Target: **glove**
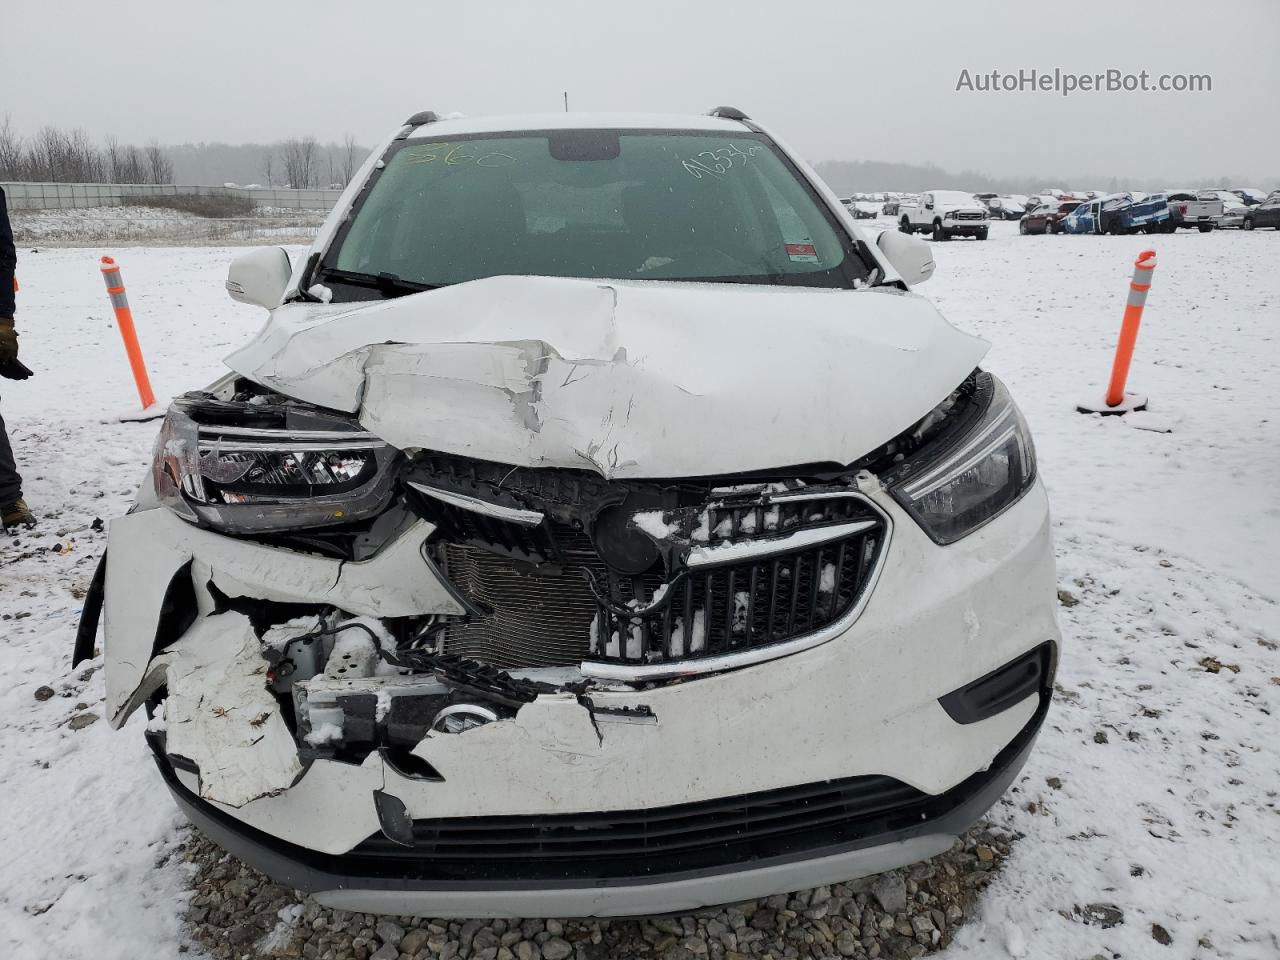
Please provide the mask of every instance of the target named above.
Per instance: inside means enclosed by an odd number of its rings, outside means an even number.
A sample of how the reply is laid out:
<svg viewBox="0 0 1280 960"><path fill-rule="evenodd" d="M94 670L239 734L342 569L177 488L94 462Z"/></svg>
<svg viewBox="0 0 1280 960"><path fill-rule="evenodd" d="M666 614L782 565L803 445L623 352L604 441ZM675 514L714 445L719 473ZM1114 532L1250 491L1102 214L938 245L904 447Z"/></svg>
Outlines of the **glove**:
<svg viewBox="0 0 1280 960"><path fill-rule="evenodd" d="M17 360L18 352L17 334L14 329L14 322L12 318L0 317L0 365L6 365Z"/></svg>
<svg viewBox="0 0 1280 960"><path fill-rule="evenodd" d="M12 380L24 380L29 378L33 375L31 370L24 365L21 361L15 359L7 363L0 363L0 378Z"/></svg>

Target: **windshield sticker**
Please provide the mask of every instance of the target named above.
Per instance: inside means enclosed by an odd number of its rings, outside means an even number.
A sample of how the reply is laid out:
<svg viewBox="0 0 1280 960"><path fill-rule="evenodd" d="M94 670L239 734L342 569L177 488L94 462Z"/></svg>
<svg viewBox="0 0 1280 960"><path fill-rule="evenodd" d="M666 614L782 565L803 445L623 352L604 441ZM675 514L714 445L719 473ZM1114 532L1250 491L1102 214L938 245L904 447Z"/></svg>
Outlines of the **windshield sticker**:
<svg viewBox="0 0 1280 960"><path fill-rule="evenodd" d="M761 147L757 145L750 145L744 148L731 144L720 149L703 151L693 157L682 161L683 168L698 180L707 175L722 176L736 165L741 166L760 152Z"/></svg>
<svg viewBox="0 0 1280 960"><path fill-rule="evenodd" d="M439 161L446 165L471 164L482 167L499 167L508 166L517 162L517 158L504 153L494 152L479 155L466 152L468 148L465 143L451 146L445 142L414 148L408 152L408 162L415 164L428 164Z"/></svg>
<svg viewBox="0 0 1280 960"><path fill-rule="evenodd" d="M790 260L794 262L819 263L819 258L814 244L807 242L803 243L785 243L784 248Z"/></svg>

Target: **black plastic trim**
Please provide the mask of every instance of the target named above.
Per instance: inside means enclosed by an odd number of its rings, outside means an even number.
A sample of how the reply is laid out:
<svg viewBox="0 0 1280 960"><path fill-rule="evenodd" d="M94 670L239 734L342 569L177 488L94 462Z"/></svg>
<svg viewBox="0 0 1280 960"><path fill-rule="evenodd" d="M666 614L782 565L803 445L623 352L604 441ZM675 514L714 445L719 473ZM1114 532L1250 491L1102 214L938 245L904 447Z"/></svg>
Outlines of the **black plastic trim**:
<svg viewBox="0 0 1280 960"><path fill-rule="evenodd" d="M1047 641L1041 645L962 687L939 698L939 702L951 719L960 724L972 724L996 715L1016 705L1037 691L1046 698L1051 688L1054 669L1054 643Z"/></svg>
<svg viewBox="0 0 1280 960"><path fill-rule="evenodd" d="M87 591L78 626L73 651L72 668L77 667L82 662L93 658L96 637L104 603L105 587L105 577L107 565L107 552L104 550Z"/></svg>

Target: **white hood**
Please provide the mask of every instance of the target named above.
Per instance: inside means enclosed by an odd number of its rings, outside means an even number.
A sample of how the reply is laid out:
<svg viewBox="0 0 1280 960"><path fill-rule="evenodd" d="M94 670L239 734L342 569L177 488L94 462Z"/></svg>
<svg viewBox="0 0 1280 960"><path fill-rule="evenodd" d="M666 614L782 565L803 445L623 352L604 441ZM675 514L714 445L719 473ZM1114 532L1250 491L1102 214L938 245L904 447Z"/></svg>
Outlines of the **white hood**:
<svg viewBox="0 0 1280 960"><path fill-rule="evenodd" d="M297 399L357 414L365 427L400 449L423 448L515 465L590 468L609 478L653 478L723 474L819 462L849 463L887 441L927 413L960 383L986 353L988 343L954 329L927 300L887 288L860 291L748 285L607 281L538 277L495 277L366 305L287 304L275 310L259 336L226 360L236 372Z"/></svg>

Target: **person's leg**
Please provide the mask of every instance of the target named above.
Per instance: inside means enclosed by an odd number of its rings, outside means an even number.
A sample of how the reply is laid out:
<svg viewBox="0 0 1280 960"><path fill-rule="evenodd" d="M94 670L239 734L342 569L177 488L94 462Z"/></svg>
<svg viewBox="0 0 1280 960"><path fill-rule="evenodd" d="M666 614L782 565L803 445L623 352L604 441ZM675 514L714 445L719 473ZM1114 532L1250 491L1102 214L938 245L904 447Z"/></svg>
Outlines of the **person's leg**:
<svg viewBox="0 0 1280 960"><path fill-rule="evenodd" d="M22 497L22 483L21 478L17 471L14 457L7 433L2 415L0 415L0 508L8 507Z"/></svg>

